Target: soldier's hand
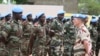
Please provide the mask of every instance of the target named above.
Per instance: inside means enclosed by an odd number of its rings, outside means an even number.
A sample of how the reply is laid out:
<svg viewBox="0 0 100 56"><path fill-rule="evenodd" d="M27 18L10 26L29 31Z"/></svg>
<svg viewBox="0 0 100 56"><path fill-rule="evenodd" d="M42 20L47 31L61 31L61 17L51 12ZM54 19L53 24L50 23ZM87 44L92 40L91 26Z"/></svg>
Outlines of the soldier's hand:
<svg viewBox="0 0 100 56"><path fill-rule="evenodd" d="M32 54L28 55L31 56L32 56Z"/></svg>

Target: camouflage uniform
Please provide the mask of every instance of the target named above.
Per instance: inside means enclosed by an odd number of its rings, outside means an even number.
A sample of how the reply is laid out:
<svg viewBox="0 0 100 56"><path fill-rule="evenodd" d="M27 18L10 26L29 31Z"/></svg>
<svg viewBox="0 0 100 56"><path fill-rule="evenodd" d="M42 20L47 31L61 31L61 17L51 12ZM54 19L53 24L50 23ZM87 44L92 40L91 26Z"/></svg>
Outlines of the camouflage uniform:
<svg viewBox="0 0 100 56"><path fill-rule="evenodd" d="M4 42L0 42L0 56L8 56L8 52L9 53L7 49L6 50L6 46Z"/></svg>
<svg viewBox="0 0 100 56"><path fill-rule="evenodd" d="M45 28L46 26L45 25L41 25L41 23L40 23L36 26L34 26L34 31L33 31L35 38L35 40L33 44L34 44L33 49L33 56L45 56L45 52L46 44L46 33Z"/></svg>
<svg viewBox="0 0 100 56"><path fill-rule="evenodd" d="M96 43L96 53L95 51L96 55L97 56L98 56L100 48L100 19L99 17L97 28L98 33L98 37Z"/></svg>
<svg viewBox="0 0 100 56"><path fill-rule="evenodd" d="M55 20L51 23L51 28L55 33L55 34L52 38L50 46L51 48L51 53L52 51L51 56L62 56L63 52L63 35L64 33L63 22L57 19L53 19Z"/></svg>
<svg viewBox="0 0 100 56"><path fill-rule="evenodd" d="M6 43L7 41L6 33L2 31L4 29L5 23L3 24L2 25L2 21L0 21L0 25L1 23L0 28L0 56L8 56L9 52L7 49ZM4 38L2 42L1 39L1 38ZM5 22L7 23L9 22ZM4 35L5 35L5 36L4 37ZM5 40L4 41L4 39L5 39Z"/></svg>
<svg viewBox="0 0 100 56"><path fill-rule="evenodd" d="M1 31L2 27L5 23L6 22L0 21L0 29Z"/></svg>
<svg viewBox="0 0 100 56"><path fill-rule="evenodd" d="M76 37L75 34L75 28L73 24L72 26L72 22L68 21L70 22L66 22L64 26L65 31L64 34L64 52L63 56L72 56L73 52L72 53L73 49L73 46L76 38L74 37Z"/></svg>
<svg viewBox="0 0 100 56"><path fill-rule="evenodd" d="M92 46L94 52L96 47L96 43L98 36L97 27L93 27L91 24L90 29L90 33L92 41Z"/></svg>
<svg viewBox="0 0 100 56"><path fill-rule="evenodd" d="M26 22L23 26L23 37L21 39L21 50L22 56L27 56L28 54L28 50L29 42L31 35L32 33L33 35L33 27L34 27L32 22Z"/></svg>
<svg viewBox="0 0 100 56"><path fill-rule="evenodd" d="M2 36L7 38L7 49L9 52L9 56L20 56L20 46L21 42L20 38L22 37L22 26L21 21L12 20L11 23L5 23L4 28L2 30L2 34L3 32Z"/></svg>
<svg viewBox="0 0 100 56"><path fill-rule="evenodd" d="M85 40L89 41L89 47L90 45L89 49L90 47L89 52L91 49L91 43L90 34L86 27L83 25L82 25L78 28L77 35L74 47L74 56L82 56L83 55L84 56L86 52L85 53L85 48L82 41Z"/></svg>
<svg viewBox="0 0 100 56"><path fill-rule="evenodd" d="M45 56L48 54L50 56L51 56L50 45L50 41L51 43L52 35L51 37L49 32L51 28L49 27L51 27L51 23L47 23L49 24L46 24L46 29L49 31L46 31L46 45L45 52Z"/></svg>

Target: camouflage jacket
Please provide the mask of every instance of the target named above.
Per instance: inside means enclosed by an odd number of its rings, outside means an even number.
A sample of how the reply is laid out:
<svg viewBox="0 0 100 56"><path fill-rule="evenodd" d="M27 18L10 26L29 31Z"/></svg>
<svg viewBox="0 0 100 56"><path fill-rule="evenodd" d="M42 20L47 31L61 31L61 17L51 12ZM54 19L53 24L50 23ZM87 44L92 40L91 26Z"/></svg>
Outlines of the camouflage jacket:
<svg viewBox="0 0 100 56"><path fill-rule="evenodd" d="M19 47L20 45L19 46L20 40L21 36L22 38L22 34L23 30L22 32L23 27L22 26L21 21L18 21L12 20L10 23L6 22L3 27L1 33L2 37L5 37L7 41L8 45L7 47L10 48L15 47Z"/></svg>

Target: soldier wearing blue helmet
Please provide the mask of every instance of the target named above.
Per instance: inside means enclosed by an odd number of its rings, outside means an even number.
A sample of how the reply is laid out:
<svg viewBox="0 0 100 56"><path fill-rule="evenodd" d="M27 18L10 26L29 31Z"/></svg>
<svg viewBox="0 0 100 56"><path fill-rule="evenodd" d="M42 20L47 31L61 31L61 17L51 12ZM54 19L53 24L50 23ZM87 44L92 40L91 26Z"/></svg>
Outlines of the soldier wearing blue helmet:
<svg viewBox="0 0 100 56"><path fill-rule="evenodd" d="M57 18L55 18L51 24L51 30L55 33L52 37L51 44L50 43L51 47L50 45L51 49L51 56L59 56L63 55L63 36L64 32L63 34L64 30L64 25L62 21L64 18L65 11L63 10L59 10L57 14Z"/></svg>
<svg viewBox="0 0 100 56"><path fill-rule="evenodd" d="M23 11L23 8L19 6L17 6L13 8L12 11L13 18L15 18L15 20L21 20L22 15Z"/></svg>
<svg viewBox="0 0 100 56"><path fill-rule="evenodd" d="M28 20L27 19L27 18L24 14L22 17L22 21Z"/></svg>
<svg viewBox="0 0 100 56"><path fill-rule="evenodd" d="M77 32L76 36L77 34L76 39L74 46L73 50L74 48L74 56L85 56L85 55L89 56L91 52L92 45L91 42L90 33L84 24L84 20L86 19L84 15L82 14L77 14L73 15L73 23L76 28L77 26Z"/></svg>
<svg viewBox="0 0 100 56"><path fill-rule="evenodd" d="M0 16L0 26L1 26L5 24L5 15L3 14L1 15ZM2 27L0 27L0 28L1 28Z"/></svg>
<svg viewBox="0 0 100 56"><path fill-rule="evenodd" d="M10 23L11 17L11 13L7 13L5 16L5 21L8 22L9 21Z"/></svg>
<svg viewBox="0 0 100 56"><path fill-rule="evenodd" d="M6 35L5 32L2 32L2 28L4 27L5 21L3 21L5 18L5 17L1 15L1 19L2 21L0 21L0 56L8 56L8 52L9 53L6 47L7 37L2 36L2 35Z"/></svg>
<svg viewBox="0 0 100 56"><path fill-rule="evenodd" d="M22 47L21 46L22 55L25 56L32 55L31 49L32 50L30 47L32 44L31 45L30 43L30 39L33 40L34 39L31 39L33 36L33 32L34 30L33 29L34 27L31 16L33 15L31 14L27 14L26 16L24 15L23 19L26 21L23 21L23 28L24 26L23 31L23 38L21 39L22 41L21 45ZM32 43L34 41L31 42Z"/></svg>
<svg viewBox="0 0 100 56"><path fill-rule="evenodd" d="M33 22L32 13L28 13L26 16L28 21L31 22Z"/></svg>
<svg viewBox="0 0 100 56"><path fill-rule="evenodd" d="M90 32L90 33L92 41L92 48L94 54L96 50L96 42L98 37L97 26L97 21L99 21L95 18L96 19L91 19L90 26L90 30L89 28Z"/></svg>
<svg viewBox="0 0 100 56"><path fill-rule="evenodd" d="M20 43L21 45L21 40L22 36L23 28L21 20L22 15L23 11L22 7L17 6L13 8L12 11L12 19L10 23L5 23L3 28L2 29L1 33L2 37L4 37L6 40L6 46L9 53L9 56L20 56L21 55L21 51L20 48L21 50L20 46L21 47Z"/></svg>
<svg viewBox="0 0 100 56"><path fill-rule="evenodd" d="M98 36L96 44L96 53L95 51L96 56L100 56L97 54L99 54L100 46L100 15L98 21L97 26Z"/></svg>

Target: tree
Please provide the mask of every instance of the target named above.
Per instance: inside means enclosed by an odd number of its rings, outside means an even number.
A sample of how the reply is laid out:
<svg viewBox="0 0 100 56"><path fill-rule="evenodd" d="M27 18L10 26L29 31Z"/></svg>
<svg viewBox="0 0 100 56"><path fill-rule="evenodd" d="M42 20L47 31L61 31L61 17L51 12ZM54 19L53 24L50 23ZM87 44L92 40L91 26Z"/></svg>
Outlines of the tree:
<svg viewBox="0 0 100 56"><path fill-rule="evenodd" d="M99 15L100 13L100 1L99 3L100 0L79 0L79 12L84 12L84 11L88 13L86 14L95 15Z"/></svg>
<svg viewBox="0 0 100 56"><path fill-rule="evenodd" d="M15 0L16 2L16 4L23 4L27 2L27 0Z"/></svg>
<svg viewBox="0 0 100 56"><path fill-rule="evenodd" d="M2 0L0 0L0 3L2 3Z"/></svg>

